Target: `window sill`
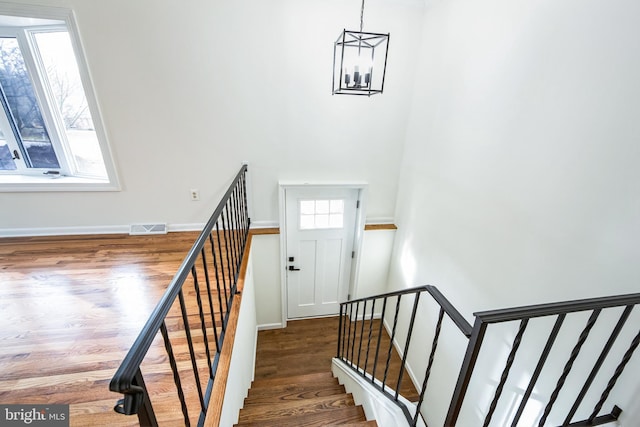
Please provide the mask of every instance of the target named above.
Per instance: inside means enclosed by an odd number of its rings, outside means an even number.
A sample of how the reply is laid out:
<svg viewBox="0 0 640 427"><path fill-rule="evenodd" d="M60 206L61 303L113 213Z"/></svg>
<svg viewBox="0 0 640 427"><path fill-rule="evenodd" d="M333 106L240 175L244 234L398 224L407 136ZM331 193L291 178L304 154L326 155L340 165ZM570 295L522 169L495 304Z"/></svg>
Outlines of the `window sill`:
<svg viewBox="0 0 640 427"><path fill-rule="evenodd" d="M63 191L119 191L119 187L105 179L96 179L64 176L62 177L56 177L25 175L0 175L0 192L40 192Z"/></svg>

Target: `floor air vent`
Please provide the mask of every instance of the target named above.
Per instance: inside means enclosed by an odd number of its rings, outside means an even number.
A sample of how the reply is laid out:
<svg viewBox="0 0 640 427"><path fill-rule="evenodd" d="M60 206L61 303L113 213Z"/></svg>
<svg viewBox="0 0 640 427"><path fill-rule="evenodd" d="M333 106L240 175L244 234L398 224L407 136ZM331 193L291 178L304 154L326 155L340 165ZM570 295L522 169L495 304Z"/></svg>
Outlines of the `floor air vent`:
<svg viewBox="0 0 640 427"><path fill-rule="evenodd" d="M157 234L167 234L167 228L166 224L135 224L130 226L130 235L136 235Z"/></svg>

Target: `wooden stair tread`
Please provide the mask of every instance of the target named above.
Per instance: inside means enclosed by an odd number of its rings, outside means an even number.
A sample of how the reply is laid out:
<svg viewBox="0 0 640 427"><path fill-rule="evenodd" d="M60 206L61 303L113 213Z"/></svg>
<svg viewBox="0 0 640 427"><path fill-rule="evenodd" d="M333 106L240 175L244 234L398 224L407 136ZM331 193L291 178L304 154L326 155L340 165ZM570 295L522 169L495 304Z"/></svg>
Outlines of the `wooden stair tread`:
<svg viewBox="0 0 640 427"><path fill-rule="evenodd" d="M268 420L255 420L239 422L235 427L319 427L335 425L346 426L375 426L378 424L361 424L362 422L371 423L368 421L364 421L364 412L360 406L348 406L346 407L315 413Z"/></svg>
<svg viewBox="0 0 640 427"><path fill-rule="evenodd" d="M376 427L378 426L376 421L374 420L370 420L366 421L361 421L353 423L349 422L350 423L340 424L343 427Z"/></svg>
<svg viewBox="0 0 640 427"><path fill-rule="evenodd" d="M300 384L308 383L313 384L338 384L338 380L329 372L324 372L320 373L316 373L282 377L277 377L255 380L252 384L251 390L262 388L268 388L281 385Z"/></svg>
<svg viewBox="0 0 640 427"><path fill-rule="evenodd" d="M321 412L328 412L334 409L346 407L355 405L353 398L350 394L343 394L339 395L314 397L308 399L284 401L278 404L273 403L249 405L245 406L240 413L240 421L251 421L275 419L309 414Z"/></svg>
<svg viewBox="0 0 640 427"><path fill-rule="evenodd" d="M346 393L344 387L338 384L316 385L304 383L305 384L292 384L275 386L270 388L251 389L244 403L245 407L257 404L276 404L288 401L308 399L314 397L323 397L342 394Z"/></svg>

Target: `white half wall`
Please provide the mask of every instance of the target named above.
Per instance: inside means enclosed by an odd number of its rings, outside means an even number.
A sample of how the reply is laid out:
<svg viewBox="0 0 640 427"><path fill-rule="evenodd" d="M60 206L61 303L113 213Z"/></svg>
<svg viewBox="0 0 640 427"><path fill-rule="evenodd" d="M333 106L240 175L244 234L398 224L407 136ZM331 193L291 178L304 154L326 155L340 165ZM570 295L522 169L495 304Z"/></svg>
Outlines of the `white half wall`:
<svg viewBox="0 0 640 427"><path fill-rule="evenodd" d="M254 378L257 339L256 304L255 284L253 266L254 255L252 249L248 262L237 326L227 382L220 420L220 426L232 426L238 422L239 412L243 405Z"/></svg>
<svg viewBox="0 0 640 427"><path fill-rule="evenodd" d="M282 320L282 308L280 254L280 238L279 234L252 235L252 245L253 263L255 274L255 288L257 304L257 324L260 329L264 329L279 328L283 327Z"/></svg>

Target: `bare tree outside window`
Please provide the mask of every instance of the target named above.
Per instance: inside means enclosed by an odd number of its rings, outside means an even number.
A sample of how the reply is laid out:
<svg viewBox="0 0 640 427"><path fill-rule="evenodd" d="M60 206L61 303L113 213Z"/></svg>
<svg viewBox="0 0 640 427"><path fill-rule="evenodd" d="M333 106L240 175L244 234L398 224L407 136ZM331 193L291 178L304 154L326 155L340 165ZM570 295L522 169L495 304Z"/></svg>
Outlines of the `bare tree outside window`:
<svg viewBox="0 0 640 427"><path fill-rule="evenodd" d="M59 168L60 166L49 137L31 81L25 65L24 58L15 37L1 37L0 42L0 83L10 115L20 135L24 149L23 155L27 156L32 167L39 168Z"/></svg>
<svg viewBox="0 0 640 427"><path fill-rule="evenodd" d="M78 170L82 173L98 176L106 176L106 170L102 157L98 140L78 69L69 35L66 31L34 32L34 38L37 44L45 69L54 100L62 118L67 138Z"/></svg>

